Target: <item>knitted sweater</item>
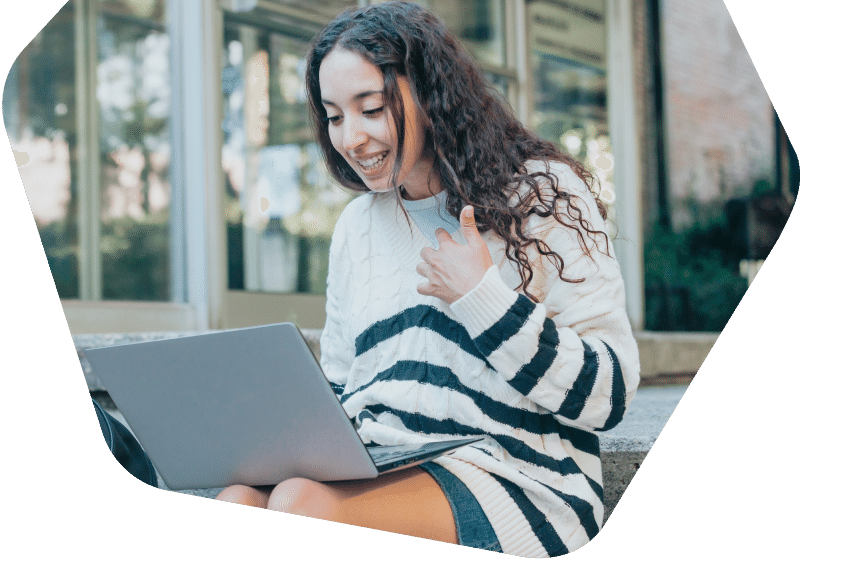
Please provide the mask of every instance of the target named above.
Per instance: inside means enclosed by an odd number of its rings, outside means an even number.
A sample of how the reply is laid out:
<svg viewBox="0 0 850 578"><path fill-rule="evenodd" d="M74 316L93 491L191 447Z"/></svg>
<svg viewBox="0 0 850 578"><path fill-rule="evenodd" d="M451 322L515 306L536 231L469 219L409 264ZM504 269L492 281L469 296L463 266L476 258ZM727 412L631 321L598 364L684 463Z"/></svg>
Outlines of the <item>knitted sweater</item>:
<svg viewBox="0 0 850 578"><path fill-rule="evenodd" d="M530 217L524 227L564 258L564 277L585 280L576 284L562 281L550 260L527 250L536 267L530 291L540 302L536 304L516 290L521 278L505 255L503 242L490 231L483 234L495 263L473 290L451 305L437 298L419 295L415 287L425 280L414 271L428 240L416 226L409 224L398 201L390 194L366 194L355 199L344 209L333 234L329 265L326 326L321 337L322 367L364 442L387 445L480 436L486 439L435 460L463 481L482 506L505 552L528 557L556 556L575 550L597 534L603 515L602 473L597 432L610 429L620 421L638 385L638 351L625 310L623 281L610 245L610 258L589 240L593 261L583 254L576 232L550 218ZM565 164L550 164L562 187L574 193L584 216L594 230L606 230L587 187ZM542 163L530 162L529 171L541 170ZM463 244L460 229L451 236ZM505 194L525 194L527 188Z"/></svg>

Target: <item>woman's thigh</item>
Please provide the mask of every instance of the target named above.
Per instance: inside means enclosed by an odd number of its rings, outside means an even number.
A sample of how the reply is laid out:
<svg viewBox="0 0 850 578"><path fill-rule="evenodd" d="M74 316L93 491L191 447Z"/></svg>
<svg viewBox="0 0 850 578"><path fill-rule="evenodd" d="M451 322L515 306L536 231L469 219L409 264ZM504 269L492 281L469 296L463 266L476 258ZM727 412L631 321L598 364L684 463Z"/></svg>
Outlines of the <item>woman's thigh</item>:
<svg viewBox="0 0 850 578"><path fill-rule="evenodd" d="M441 488L429 474L417 467L383 475L377 479L345 482L320 483L300 478L289 479L275 487L268 500L267 508L296 514L452 543L457 543L457 533L451 507Z"/></svg>

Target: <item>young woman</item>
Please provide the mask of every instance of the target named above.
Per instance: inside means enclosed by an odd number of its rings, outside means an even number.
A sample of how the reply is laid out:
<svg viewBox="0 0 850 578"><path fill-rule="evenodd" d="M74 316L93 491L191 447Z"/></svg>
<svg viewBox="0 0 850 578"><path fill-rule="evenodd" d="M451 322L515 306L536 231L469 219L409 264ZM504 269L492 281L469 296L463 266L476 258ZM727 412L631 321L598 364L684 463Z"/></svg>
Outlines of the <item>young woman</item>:
<svg viewBox="0 0 850 578"><path fill-rule="evenodd" d="M638 352L625 311L623 282L604 226L605 209L589 190L590 175L578 163L528 131L516 120L442 22L414 3L391 2L342 13L316 37L307 58L307 87L318 138L333 176L346 187L371 193L352 200L340 218L332 239L327 298L327 321L321 338L322 366L364 442L388 445L482 435L486 439L427 464L367 481L324 484L303 479L288 479L271 490L233 485L218 496L224 500L525 556L556 556L579 548L597 533L603 516L601 467L597 432L619 423L638 384Z"/></svg>

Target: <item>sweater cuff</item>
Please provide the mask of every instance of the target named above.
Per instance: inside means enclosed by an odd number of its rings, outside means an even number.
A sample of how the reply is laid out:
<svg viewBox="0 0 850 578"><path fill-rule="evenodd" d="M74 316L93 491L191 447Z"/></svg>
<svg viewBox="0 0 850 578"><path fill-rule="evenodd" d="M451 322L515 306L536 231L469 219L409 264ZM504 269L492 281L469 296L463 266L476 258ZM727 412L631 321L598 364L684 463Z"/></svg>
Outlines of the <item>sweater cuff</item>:
<svg viewBox="0 0 850 578"><path fill-rule="evenodd" d="M464 326L472 338L476 337L499 321L517 300L519 295L505 284L501 278L497 267L493 265L487 271L478 285L465 295L450 305L450 309L455 316Z"/></svg>

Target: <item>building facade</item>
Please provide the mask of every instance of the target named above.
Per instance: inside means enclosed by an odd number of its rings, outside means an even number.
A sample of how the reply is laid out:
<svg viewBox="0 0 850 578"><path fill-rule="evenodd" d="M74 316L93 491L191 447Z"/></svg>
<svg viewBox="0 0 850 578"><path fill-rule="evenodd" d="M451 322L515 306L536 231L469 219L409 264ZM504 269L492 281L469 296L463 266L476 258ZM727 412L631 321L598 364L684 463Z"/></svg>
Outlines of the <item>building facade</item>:
<svg viewBox="0 0 850 578"><path fill-rule="evenodd" d="M289 320L307 328L323 326L327 249L336 218L353 195L330 180L310 131L303 85L304 55L311 39L349 0L70 0L21 54L7 79L3 96L4 121L72 333L228 328ZM462 40L524 124L580 159L598 177L600 197L610 209L616 250L627 287L629 315L635 328L716 330L723 319L707 319L701 311L716 311L718 299L733 310L752 273L744 265L758 262L783 225L795 191L793 153L722 0L429 0L420 2L435 11ZM680 256L684 244L700 253L701 242L716 252L695 264Z"/></svg>

